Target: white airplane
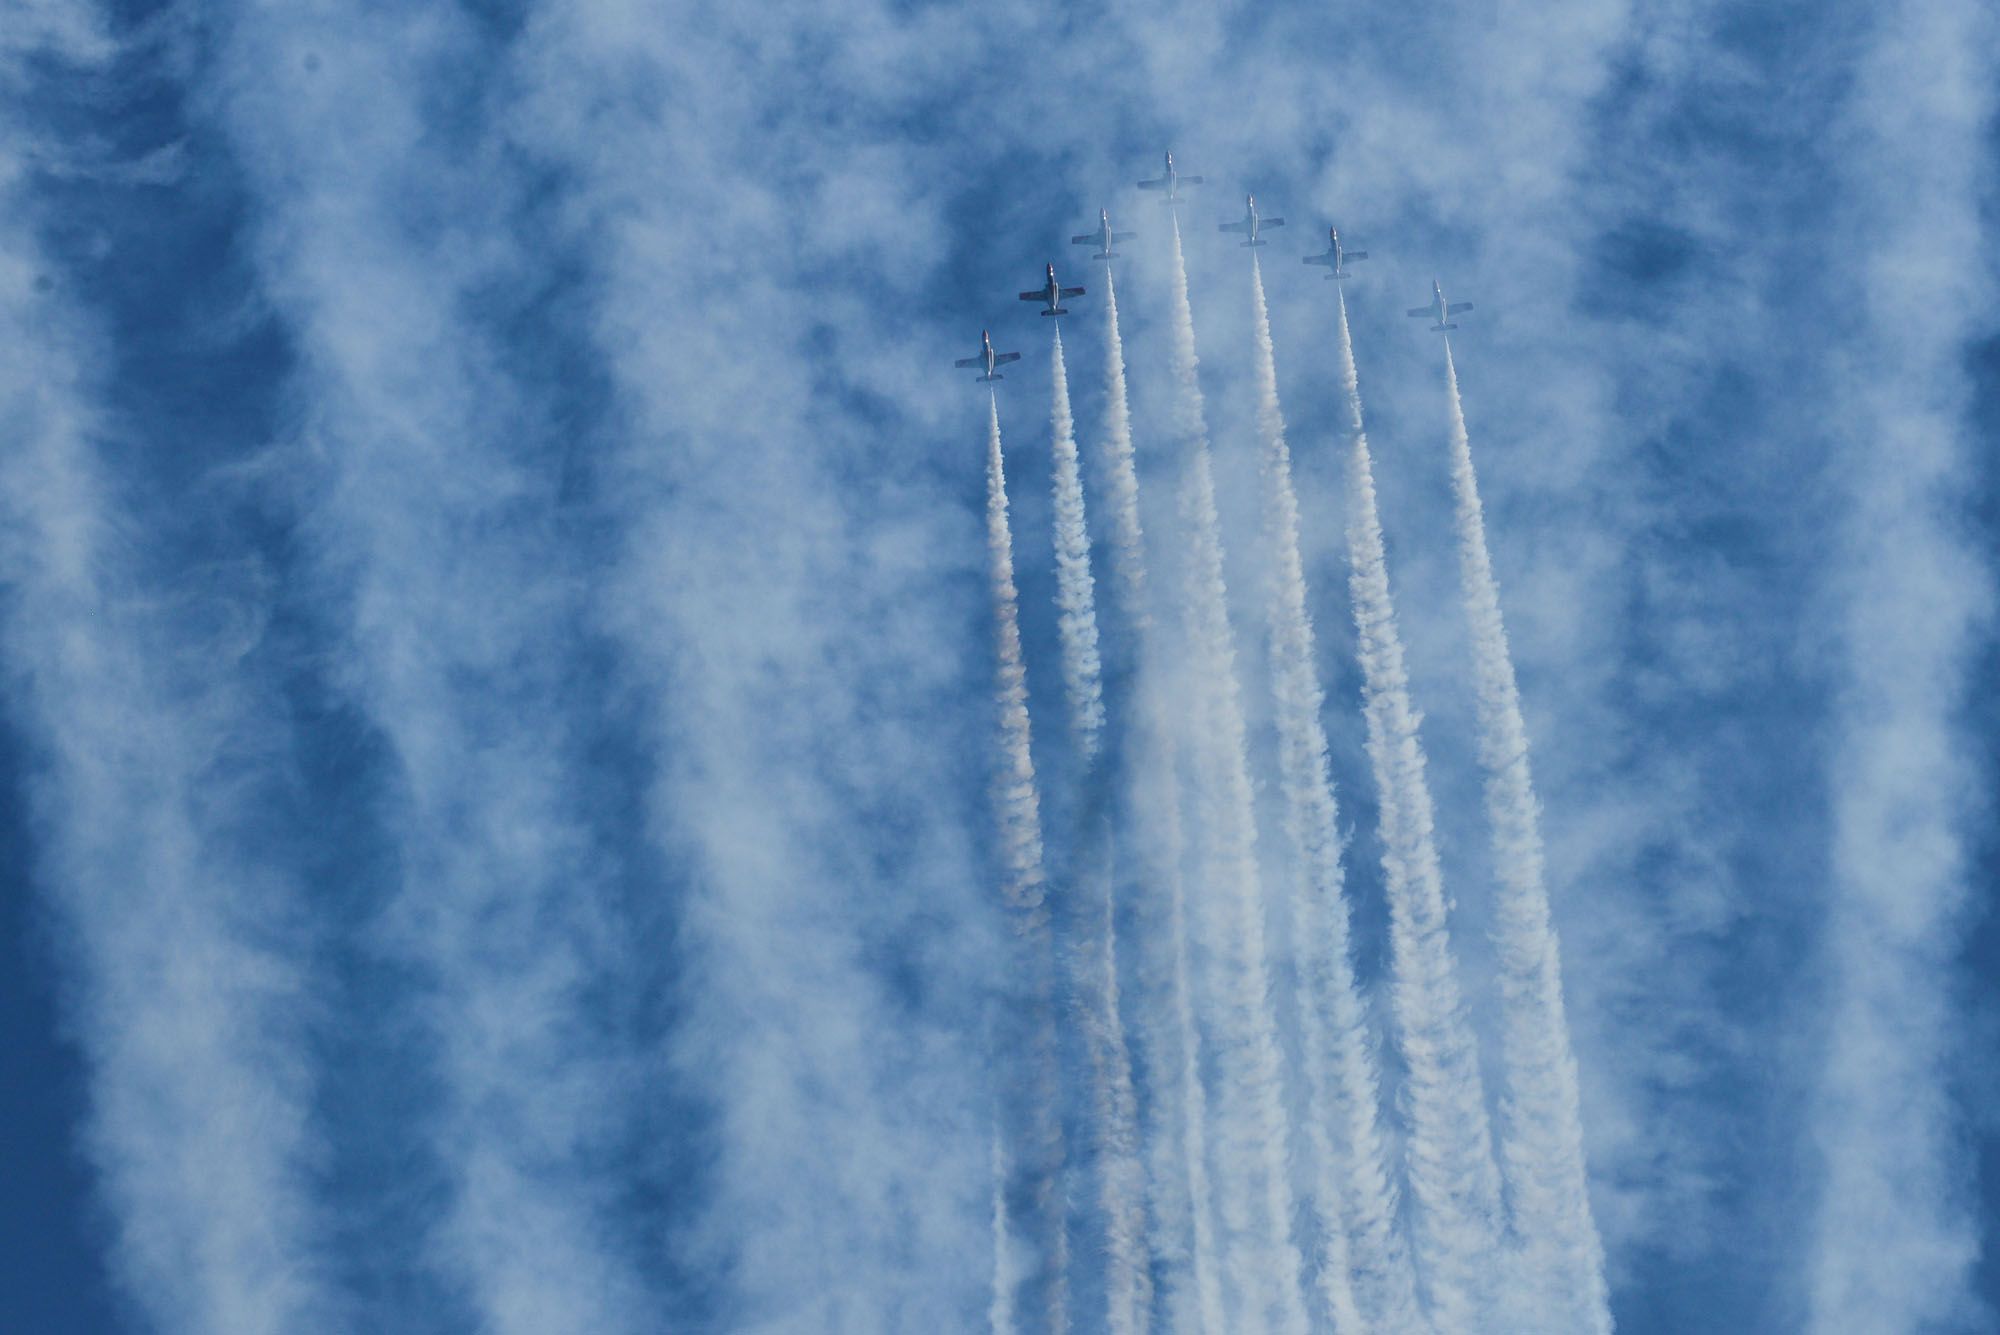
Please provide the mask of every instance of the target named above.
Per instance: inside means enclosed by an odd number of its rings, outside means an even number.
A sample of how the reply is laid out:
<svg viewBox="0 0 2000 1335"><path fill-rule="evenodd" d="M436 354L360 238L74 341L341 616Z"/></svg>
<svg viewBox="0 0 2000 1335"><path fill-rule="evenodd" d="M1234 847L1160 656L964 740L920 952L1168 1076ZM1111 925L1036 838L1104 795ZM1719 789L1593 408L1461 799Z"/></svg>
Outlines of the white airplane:
<svg viewBox="0 0 2000 1335"><path fill-rule="evenodd" d="M1303 263L1328 267L1330 271L1324 276L1329 280L1344 279L1351 275L1344 267L1345 262L1367 259L1367 251L1344 251L1336 228L1328 227L1329 250L1323 254L1304 256Z"/></svg>
<svg viewBox="0 0 2000 1335"><path fill-rule="evenodd" d="M1047 308L1040 312L1043 316L1059 316L1069 313L1060 303L1063 298L1084 295L1084 287L1064 287L1059 285L1052 262L1046 266L1046 280L1043 288L1033 291L1024 291L1019 294L1020 300L1044 302Z"/></svg>
<svg viewBox="0 0 2000 1335"><path fill-rule="evenodd" d="M1116 256L1116 252L1112 249L1113 243L1134 240L1137 234L1129 232L1114 232L1109 223L1107 210L1100 209L1100 226L1094 233L1074 235L1072 239L1072 244L1097 244L1100 253L1092 256L1093 260L1107 260Z"/></svg>
<svg viewBox="0 0 2000 1335"><path fill-rule="evenodd" d="M984 373L976 378L982 383L997 381L1004 378L995 368L999 365L1020 360L1019 352L996 353L991 343L988 331L982 330L982 350L979 356L957 360L954 364L956 368L971 369L983 369Z"/></svg>
<svg viewBox="0 0 2000 1335"><path fill-rule="evenodd" d="M1459 328L1457 324L1448 322L1448 317L1474 309L1470 302L1448 304L1438 282L1433 280L1433 298L1427 306L1409 309L1407 313L1410 317L1431 316L1435 322L1430 328L1435 332L1443 332Z"/></svg>
<svg viewBox="0 0 2000 1335"><path fill-rule="evenodd" d="M1165 154L1164 174L1162 178L1151 180L1143 180L1136 183L1140 189L1163 190L1165 194L1163 202L1171 205L1180 202L1179 187L1183 185L1201 185L1204 179L1200 176L1182 176L1177 173L1171 152Z"/></svg>
<svg viewBox="0 0 2000 1335"><path fill-rule="evenodd" d="M1253 195L1247 195L1246 200L1246 214L1242 221L1219 223L1218 231L1246 234L1246 240L1241 244L1245 247L1258 247L1268 244L1258 238L1261 227L1276 227L1284 225L1283 218L1260 218Z"/></svg>

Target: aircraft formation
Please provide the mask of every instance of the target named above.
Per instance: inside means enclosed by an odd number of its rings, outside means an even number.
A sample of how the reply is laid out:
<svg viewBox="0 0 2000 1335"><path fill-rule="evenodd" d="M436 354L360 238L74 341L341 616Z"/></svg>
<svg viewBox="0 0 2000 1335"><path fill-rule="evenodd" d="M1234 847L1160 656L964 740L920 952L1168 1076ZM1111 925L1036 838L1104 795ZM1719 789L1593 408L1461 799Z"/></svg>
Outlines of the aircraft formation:
<svg viewBox="0 0 2000 1335"><path fill-rule="evenodd" d="M1019 292L1019 300L1041 303L1041 316L1058 317L1070 313L1062 301L1087 294L1085 287L1061 285L1053 262L1048 262L1041 288ZM1263 230L1285 226L1284 218L1261 215L1254 194L1247 194L1243 218L1219 222L1218 231L1243 236L1241 247L1264 247ZM1344 249L1336 226L1327 227L1328 250L1303 257L1303 264L1325 267L1327 280L1343 280L1353 275L1346 265L1367 258L1369 252ZM1162 202L1171 207L1187 201L1182 188L1203 185L1204 177L1179 174L1172 153L1167 152L1161 177L1137 181L1138 188L1162 193ZM1473 310L1472 302L1449 302L1435 278L1429 303L1408 310L1409 317L1430 317L1432 332L1444 333L1460 327L1449 318ZM1117 256L1115 244L1136 239L1137 233L1114 231L1106 209L1101 209L1096 230L1072 236L1072 244L1096 246L1092 261L1107 261ZM1019 352L995 353L988 331L982 330L980 355L955 361L956 368L981 370L978 381L984 384L1003 379L996 366L1018 360Z"/></svg>

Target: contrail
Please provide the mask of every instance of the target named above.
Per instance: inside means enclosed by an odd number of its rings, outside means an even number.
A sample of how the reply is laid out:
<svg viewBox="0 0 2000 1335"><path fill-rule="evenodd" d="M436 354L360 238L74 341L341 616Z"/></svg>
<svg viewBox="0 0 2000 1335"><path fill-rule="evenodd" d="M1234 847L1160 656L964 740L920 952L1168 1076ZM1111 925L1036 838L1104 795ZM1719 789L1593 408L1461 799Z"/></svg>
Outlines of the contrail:
<svg viewBox="0 0 2000 1335"><path fill-rule="evenodd" d="M1087 764L1096 756L1104 723L1100 660L1084 496L1059 324L1053 337L1052 412L1054 477L1053 492L1055 558L1058 583L1059 631L1066 691L1078 746Z"/></svg>
<svg viewBox="0 0 2000 1335"><path fill-rule="evenodd" d="M1558 938L1551 921L1539 820L1516 678L1500 607L1454 363L1447 338L1445 351L1450 403L1451 457L1463 602L1472 647L1479 739L1497 882L1494 935L1499 965L1502 1047L1507 1083L1500 1139L1512 1230L1519 1246L1537 1330L1609 1333L1611 1326L1602 1246L1589 1201L1577 1070L1563 1002Z"/></svg>
<svg viewBox="0 0 2000 1335"><path fill-rule="evenodd" d="M1410 1131L1405 1154L1415 1209L1417 1257L1436 1326L1445 1335L1488 1329L1500 1192L1474 1037L1465 1016L1446 921L1446 907L1433 831L1434 814L1392 601L1344 297L1337 297L1339 371L1351 418L1349 547L1370 762L1380 794L1383 861L1391 924L1391 992L1405 1065Z"/></svg>
<svg viewBox="0 0 2000 1335"><path fill-rule="evenodd" d="M1189 536L1183 614L1197 690L1199 800L1204 816L1201 844L1205 909L1201 922L1210 950L1208 1001L1218 1080L1218 1165L1224 1253L1235 1302L1233 1332L1307 1330L1299 1256L1291 1235L1292 1199L1280 1056L1264 947L1264 909L1255 853L1255 821L1248 772L1245 727L1238 695L1221 543L1184 260L1177 223L1174 228L1172 366L1176 387L1176 417L1187 451L1180 508Z"/></svg>
<svg viewBox="0 0 2000 1335"><path fill-rule="evenodd" d="M1420 1331L1426 1326L1415 1293L1413 1272L1397 1223L1398 1200L1379 1118L1379 1077L1363 1003L1354 975L1338 811L1332 780L1299 531L1300 518L1276 377L1274 351L1260 264L1253 255L1252 280L1259 423L1265 491L1265 532L1272 556L1270 656L1286 828L1298 854L1292 901L1294 929L1299 938L1302 1063L1313 1113L1305 1125L1316 1169L1313 1200L1322 1240L1318 1283L1337 1331Z"/></svg>
<svg viewBox="0 0 2000 1335"><path fill-rule="evenodd" d="M1146 875L1158 898L1145 906L1150 924L1149 995L1166 1003L1142 1008L1139 1030L1150 1072L1151 1127L1146 1139L1156 1252L1173 1267L1187 1266L1171 1291L1172 1330L1223 1335L1226 1329L1213 1231L1214 1206L1207 1165L1208 1125L1206 1093L1200 1079L1200 1036L1195 1014L1186 919L1183 834L1177 745L1160 687L1161 659L1152 614L1123 349L1112 272L1105 266L1107 424L1104 460L1113 545L1113 567L1126 611L1140 641L1139 707L1134 746L1135 806Z"/></svg>
<svg viewBox="0 0 2000 1335"><path fill-rule="evenodd" d="M1024 1166L1030 1178L1034 1217L1042 1250L1038 1266L1039 1306L1050 1332L1067 1331L1067 1234L1063 1185L1065 1154L1059 1107L1053 934L1047 905L1038 792L1032 758L1031 736L996 395L990 397L987 519L990 569L996 624L996 679L1001 765L995 789L1004 870L1003 897L1015 920L1028 1014L1023 1033L1031 1092L1023 1123L1028 1143Z"/></svg>

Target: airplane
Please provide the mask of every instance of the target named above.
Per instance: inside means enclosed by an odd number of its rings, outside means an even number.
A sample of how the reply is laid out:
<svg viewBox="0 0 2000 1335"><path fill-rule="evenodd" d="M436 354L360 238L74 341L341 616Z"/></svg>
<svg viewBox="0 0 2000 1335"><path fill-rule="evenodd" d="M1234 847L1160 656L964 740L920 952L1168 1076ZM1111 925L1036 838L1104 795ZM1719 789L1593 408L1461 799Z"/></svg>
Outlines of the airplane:
<svg viewBox="0 0 2000 1335"><path fill-rule="evenodd" d="M1090 257L1095 260L1107 260L1116 256L1116 252L1112 248L1113 243L1135 239L1136 234L1129 232L1113 232L1109 223L1107 210L1100 209L1100 226L1095 233L1073 235L1072 244L1097 244L1101 252Z"/></svg>
<svg viewBox="0 0 2000 1335"><path fill-rule="evenodd" d="M1427 306L1409 309L1407 313L1410 317L1431 316L1436 322L1431 327L1434 332L1443 332L1459 328L1458 324L1447 322L1447 317L1474 309L1470 302L1448 304L1438 282L1433 280L1433 298Z"/></svg>
<svg viewBox="0 0 2000 1335"><path fill-rule="evenodd" d="M1020 300L1045 302L1048 308L1040 312L1043 316L1059 316L1069 313L1060 303L1062 298L1084 295L1084 287L1063 287L1058 284L1052 262L1046 266L1046 280L1043 288L1033 291L1024 291L1019 294Z"/></svg>
<svg viewBox="0 0 2000 1335"><path fill-rule="evenodd" d="M1201 185L1204 179L1200 176L1183 176L1177 173L1172 155L1169 151L1165 156L1164 174L1162 178L1151 180L1141 180L1137 184L1140 189L1165 190L1164 202L1170 205L1180 202L1179 187L1183 185Z"/></svg>
<svg viewBox="0 0 2000 1335"><path fill-rule="evenodd" d="M996 366L1019 360L1021 355L1017 352L996 353L991 343L988 331L982 330L982 350L979 356L957 360L954 364L956 368L983 369L984 373L976 379L983 384L1005 378L996 371Z"/></svg>
<svg viewBox="0 0 2000 1335"><path fill-rule="evenodd" d="M1247 195L1246 200L1246 213L1243 220L1236 222L1227 222L1220 224L1218 230L1228 232L1247 233L1247 240L1241 244L1246 247L1258 247L1268 244L1258 238L1260 227L1278 227L1284 224L1283 218L1260 218L1255 204L1254 195Z"/></svg>
<svg viewBox="0 0 2000 1335"><path fill-rule="evenodd" d="M1329 250L1323 254L1305 256L1302 261L1309 265L1318 265L1328 267L1330 271L1324 276L1329 280L1343 279L1351 275L1344 267L1345 262L1367 259L1367 251L1344 251L1336 228L1328 227Z"/></svg>

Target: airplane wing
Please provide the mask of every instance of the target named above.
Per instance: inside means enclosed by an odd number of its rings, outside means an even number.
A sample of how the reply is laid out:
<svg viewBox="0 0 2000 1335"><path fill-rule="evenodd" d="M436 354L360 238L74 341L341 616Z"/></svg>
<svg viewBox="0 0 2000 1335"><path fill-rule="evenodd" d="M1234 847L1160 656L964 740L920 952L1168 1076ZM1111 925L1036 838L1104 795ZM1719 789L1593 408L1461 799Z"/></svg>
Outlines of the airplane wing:
<svg viewBox="0 0 2000 1335"><path fill-rule="evenodd" d="M1284 219L1281 217L1266 217L1261 219L1261 225L1264 227L1280 227L1284 225Z"/></svg>
<svg viewBox="0 0 2000 1335"><path fill-rule="evenodd" d="M1246 233L1251 229L1248 221L1219 223L1218 230L1225 232Z"/></svg>
<svg viewBox="0 0 2000 1335"><path fill-rule="evenodd" d="M1466 302L1464 303L1452 303L1446 307L1446 315L1454 315L1474 309L1472 303Z"/></svg>
<svg viewBox="0 0 2000 1335"><path fill-rule="evenodd" d="M1094 243L1097 239L1096 234L1082 234L1072 236L1072 244L1089 244Z"/></svg>
<svg viewBox="0 0 2000 1335"><path fill-rule="evenodd" d="M984 363L983 357L957 359L954 363L955 368L967 368L982 367Z"/></svg>
<svg viewBox="0 0 2000 1335"><path fill-rule="evenodd" d="M1331 256L1322 254L1323 255L1310 255L1303 257L1303 262L1307 264L1325 266L1330 266L1333 262Z"/></svg>
<svg viewBox="0 0 2000 1335"><path fill-rule="evenodd" d="M1343 258L1350 261L1368 259L1368 252L1364 251L1343 251Z"/></svg>
<svg viewBox="0 0 2000 1335"><path fill-rule="evenodd" d="M1078 285L1077 287L1064 287L1059 290L1062 297L1084 296L1086 289Z"/></svg>
<svg viewBox="0 0 2000 1335"><path fill-rule="evenodd" d="M1144 180L1137 182L1138 187L1144 189L1161 189L1165 187L1167 183L1163 177L1162 179ZM1185 181L1189 178L1181 178Z"/></svg>
<svg viewBox="0 0 2000 1335"><path fill-rule="evenodd" d="M1019 299L1025 301L1042 301L1046 299L1046 292L1043 290L1025 291L1019 293Z"/></svg>
<svg viewBox="0 0 2000 1335"><path fill-rule="evenodd" d="M1199 185L1204 183L1204 178L1201 176L1195 176L1183 175L1179 177L1180 183L1184 185Z"/></svg>
<svg viewBox="0 0 2000 1335"><path fill-rule="evenodd" d="M1110 237L1114 243L1135 240L1137 235L1135 232L1113 232Z"/></svg>
<svg viewBox="0 0 2000 1335"><path fill-rule="evenodd" d="M1422 317L1431 315L1434 312L1430 306L1411 308L1407 311L1407 315L1411 317Z"/></svg>
<svg viewBox="0 0 2000 1335"><path fill-rule="evenodd" d="M1020 360L1021 354L1017 352L995 354L994 360L996 365L1009 363ZM978 364L976 360L973 364Z"/></svg>

